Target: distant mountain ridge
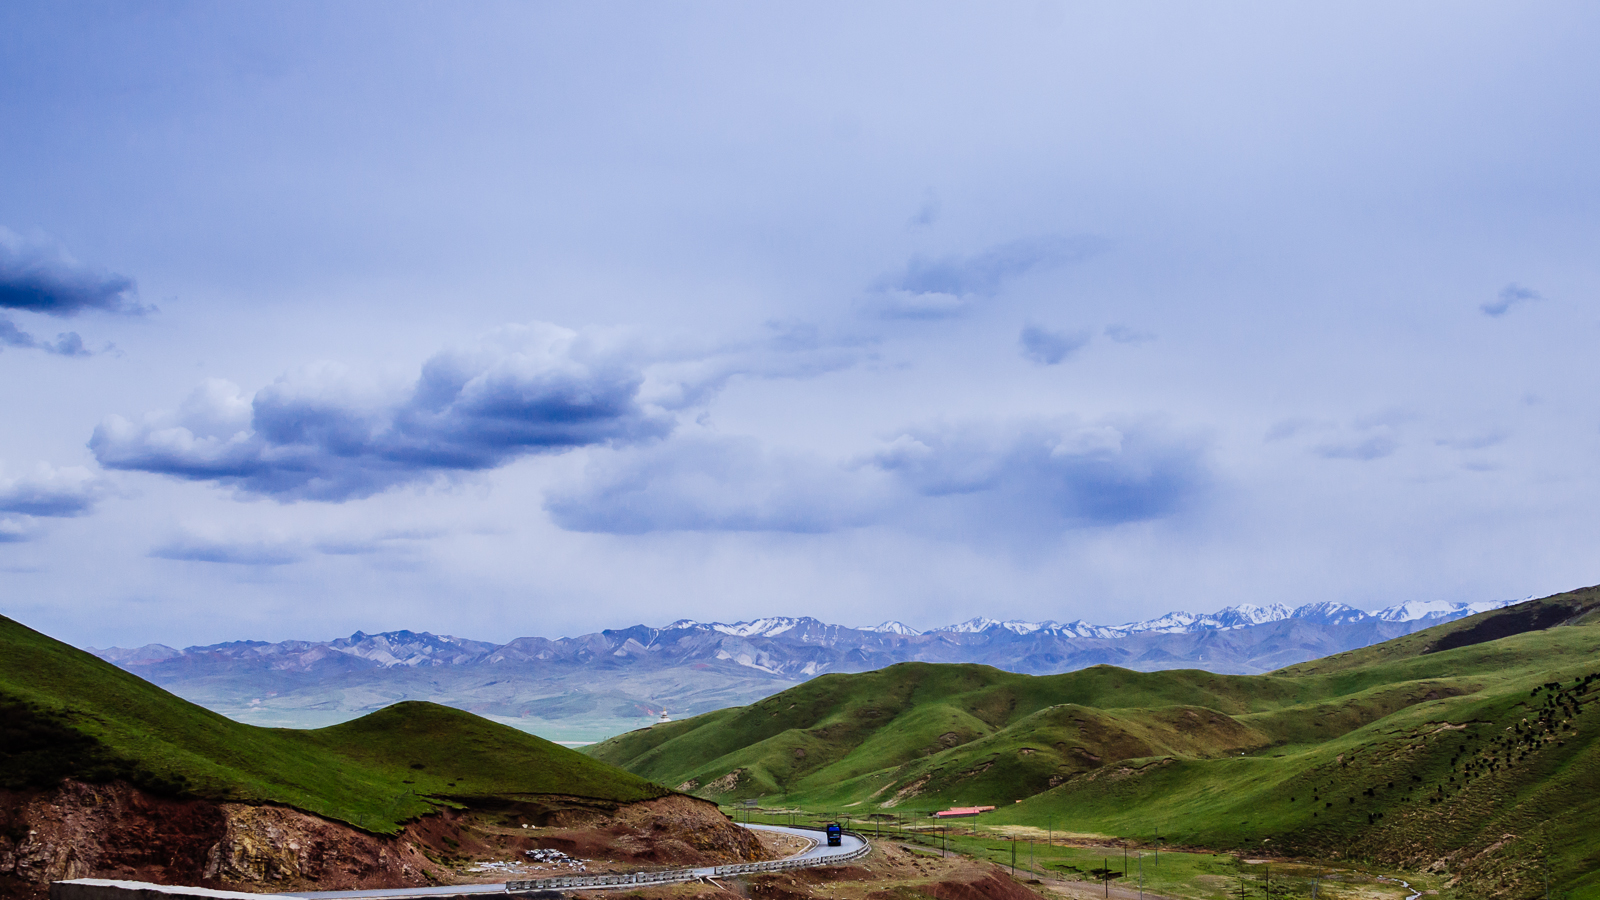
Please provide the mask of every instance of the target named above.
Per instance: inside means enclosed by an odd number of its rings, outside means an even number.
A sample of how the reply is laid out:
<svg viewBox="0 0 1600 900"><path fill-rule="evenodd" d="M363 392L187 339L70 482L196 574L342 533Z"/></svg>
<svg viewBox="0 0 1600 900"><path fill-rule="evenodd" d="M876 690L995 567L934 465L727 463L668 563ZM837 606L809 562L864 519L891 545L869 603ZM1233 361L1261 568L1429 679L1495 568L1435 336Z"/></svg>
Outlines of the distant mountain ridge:
<svg viewBox="0 0 1600 900"><path fill-rule="evenodd" d="M1171 612L1157 618L1114 626L977 618L924 632L894 621L857 629L809 617L768 617L730 624L679 619L660 629L641 625L558 639L525 636L503 644L404 630L371 634L360 632L330 641L237 641L178 649L159 644L88 651L224 715L260 724L323 725L405 699L428 700L510 720L548 736L596 738L643 724L666 709L681 715L745 704L826 672L861 672L907 661L980 663L1023 674L1053 674L1105 663L1142 671L1195 667L1226 674L1253 674L1368 645L1517 601L1480 603L1411 602L1369 613L1340 603L1228 607L1213 613Z"/></svg>
<svg viewBox="0 0 1600 900"><path fill-rule="evenodd" d="M1351 624L1367 620L1439 623L1521 602L1511 600L1469 603L1438 601L1410 602L1369 613L1338 602L1320 602L1291 609L1281 604L1230 606L1211 614L1174 611L1153 619L1113 626L1092 625L1080 619L1072 622L974 619L922 632L896 621L856 628L828 624L811 617L768 617L737 623L700 622L685 617L653 631L708 630L737 637L774 637L798 632L802 641L826 639L841 631L906 636L948 634L986 634L999 628L1017 635L1045 634L1068 637L1112 639L1147 633L1174 634L1233 629L1292 619L1328 624ZM539 642L555 644L584 638L520 638L503 645L445 635L400 630L369 635L359 630L349 637L323 642L293 641L277 642L239 641L177 649L156 643L137 648L85 648L90 652L117 665L146 665L195 653L254 654L285 659L299 655L307 664L326 657L322 648L375 662L382 666L458 665L481 661L500 662L525 656ZM554 654L533 652L532 659L550 659Z"/></svg>

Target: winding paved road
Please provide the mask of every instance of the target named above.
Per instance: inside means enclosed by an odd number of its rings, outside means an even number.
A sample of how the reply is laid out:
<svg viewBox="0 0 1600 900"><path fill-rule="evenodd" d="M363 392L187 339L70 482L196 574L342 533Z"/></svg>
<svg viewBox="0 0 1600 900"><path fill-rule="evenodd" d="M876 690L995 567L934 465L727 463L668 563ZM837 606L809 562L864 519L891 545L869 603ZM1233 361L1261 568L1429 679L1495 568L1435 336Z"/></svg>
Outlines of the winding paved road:
<svg viewBox="0 0 1600 900"><path fill-rule="evenodd" d="M409 898L431 898L472 894L504 894L507 890L506 883L489 883L464 885L349 891L303 892L269 895L284 898L306 898L310 900L355 900L359 898L373 898L377 900L405 900ZM750 829L794 835L812 841L813 845L809 849L786 859L820 861L835 857L845 857L863 848L867 843L861 838L846 832L841 847L829 847L822 839L822 830L779 826L749 824L742 826ZM715 867L698 867L685 869L695 879L716 876Z"/></svg>

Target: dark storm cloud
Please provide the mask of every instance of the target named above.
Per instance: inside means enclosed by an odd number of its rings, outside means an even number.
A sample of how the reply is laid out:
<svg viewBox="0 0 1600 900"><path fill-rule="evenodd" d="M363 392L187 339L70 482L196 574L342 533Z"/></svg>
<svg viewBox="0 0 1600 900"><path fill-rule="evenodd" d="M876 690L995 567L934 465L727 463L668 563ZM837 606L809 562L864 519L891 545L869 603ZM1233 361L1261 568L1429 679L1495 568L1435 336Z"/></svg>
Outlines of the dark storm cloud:
<svg viewBox="0 0 1600 900"><path fill-rule="evenodd" d="M638 402L643 376L627 359L594 347L574 332L547 325L506 328L475 350L441 353L427 361L417 382L395 399L366 397L341 371L323 368L283 377L246 400L227 384L215 382L196 392L176 415L150 417L141 424L113 415L96 429L89 445L102 465L224 485L281 500L343 500L369 496L400 484L427 481L444 474L492 469L524 456L596 445L624 445L662 436L671 429L671 420Z"/></svg>
<svg viewBox="0 0 1600 900"><path fill-rule="evenodd" d="M1541 295L1537 292L1513 283L1502 289L1495 300L1482 304L1479 309L1487 315L1493 317L1499 317L1505 315L1512 307L1529 301L1543 299Z"/></svg>
<svg viewBox="0 0 1600 900"><path fill-rule="evenodd" d="M1022 239L995 246L970 256L949 255L935 259L917 255L912 257L903 272L881 278L873 286L875 297L870 306L878 314L887 318L941 318L959 314L971 298L995 296L1007 281L1032 271L1046 269L1086 259L1100 251L1105 243L1100 237L1081 236L1047 236Z"/></svg>
<svg viewBox="0 0 1600 900"><path fill-rule="evenodd" d="M145 313L148 309L138 302L135 282L130 278L77 262L58 245L42 240L25 238L0 228L0 308L68 317L88 309L131 314Z"/></svg>
<svg viewBox="0 0 1600 900"><path fill-rule="evenodd" d="M1090 338L1087 332L1072 333L1051 331L1035 325L1030 325L1023 328L1019 336L1019 344L1024 357L1040 365L1054 365L1060 363L1087 344Z"/></svg>
<svg viewBox="0 0 1600 900"><path fill-rule="evenodd" d="M583 480L550 493L545 504L558 525L569 530L633 534L657 531L777 531L819 533L872 524L921 531L940 521L945 529L997 533L1045 533L1155 519L1175 513L1197 498L1210 480L1200 442L1152 427L1015 422L918 430L902 435L879 451L845 466L805 455L775 453L746 438L700 436L622 453L591 465Z"/></svg>

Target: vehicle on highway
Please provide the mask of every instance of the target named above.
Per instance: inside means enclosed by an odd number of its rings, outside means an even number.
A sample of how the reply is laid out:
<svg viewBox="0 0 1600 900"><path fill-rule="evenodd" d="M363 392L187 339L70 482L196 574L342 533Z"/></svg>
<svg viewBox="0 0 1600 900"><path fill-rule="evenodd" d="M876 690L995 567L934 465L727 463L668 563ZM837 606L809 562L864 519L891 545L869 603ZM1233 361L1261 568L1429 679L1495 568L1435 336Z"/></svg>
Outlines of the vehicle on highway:
<svg viewBox="0 0 1600 900"><path fill-rule="evenodd" d="M842 827L837 823L830 823L826 825L827 846L841 846L843 833Z"/></svg>

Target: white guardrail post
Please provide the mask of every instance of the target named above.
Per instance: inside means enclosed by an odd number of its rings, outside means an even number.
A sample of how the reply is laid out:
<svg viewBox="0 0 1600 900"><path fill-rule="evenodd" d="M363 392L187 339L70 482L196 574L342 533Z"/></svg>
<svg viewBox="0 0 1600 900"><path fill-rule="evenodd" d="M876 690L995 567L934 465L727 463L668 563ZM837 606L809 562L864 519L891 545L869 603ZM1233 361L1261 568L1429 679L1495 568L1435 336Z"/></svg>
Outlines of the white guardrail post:
<svg viewBox="0 0 1600 900"><path fill-rule="evenodd" d="M695 869L674 869L665 871L632 873L625 875L562 876L540 879L508 882L505 889L508 893L544 891L568 888L588 888L633 885L651 885L693 880ZM845 833L862 840L862 845L847 854L800 859L789 859L713 867L713 877L824 866L853 861L867 855L871 850L871 844L864 835L851 831Z"/></svg>

